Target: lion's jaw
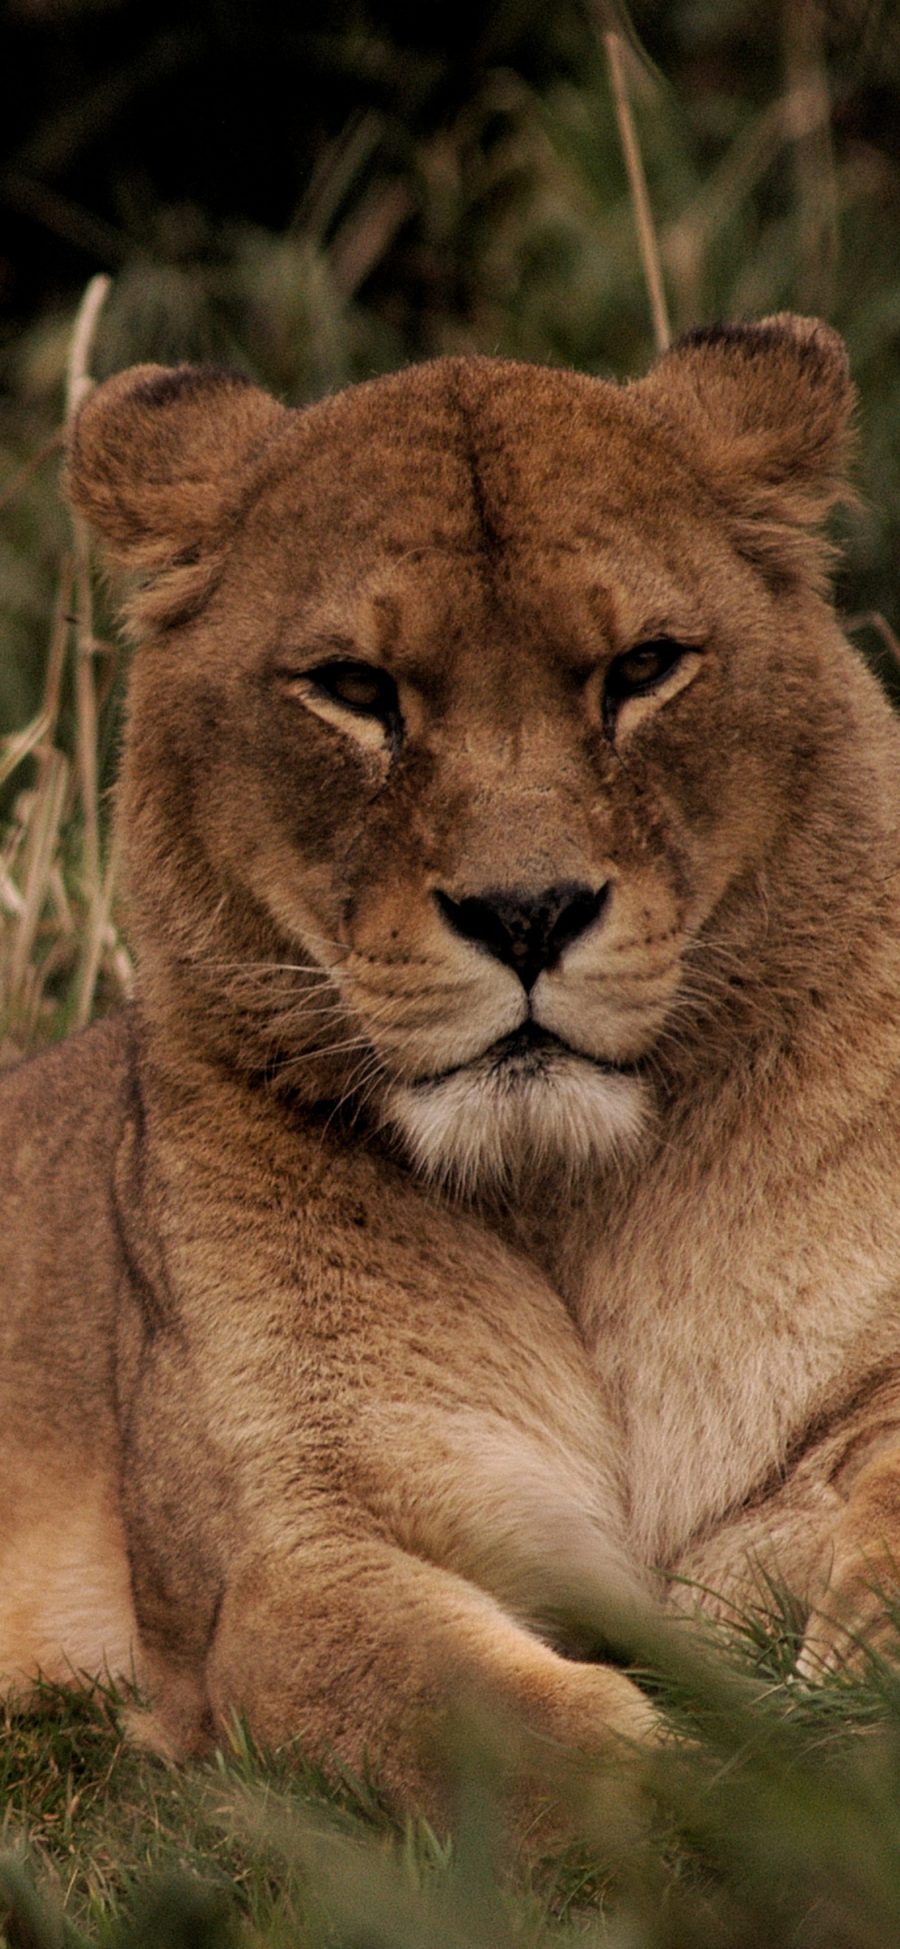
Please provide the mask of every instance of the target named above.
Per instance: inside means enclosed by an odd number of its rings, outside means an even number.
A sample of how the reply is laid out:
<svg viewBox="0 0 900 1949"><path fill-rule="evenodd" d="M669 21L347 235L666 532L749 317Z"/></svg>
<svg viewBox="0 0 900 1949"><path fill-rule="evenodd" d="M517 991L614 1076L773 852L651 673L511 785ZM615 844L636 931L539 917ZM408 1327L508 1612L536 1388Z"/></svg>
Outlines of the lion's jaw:
<svg viewBox="0 0 900 1949"><path fill-rule="evenodd" d="M652 1124L653 1090L642 1069L680 996L684 916L676 913L672 887L658 865L609 890L602 913L529 985L485 947L452 936L433 896L418 916L420 953L398 965L383 944L397 933L390 911L371 894L371 932L359 915L359 948L332 968L349 1019L374 1051L381 1070L370 1096L382 1123L399 1139L414 1169L458 1197L522 1196L545 1172L573 1181L632 1151ZM647 903L666 919L660 941L648 944L640 934Z"/></svg>
<svg viewBox="0 0 900 1949"><path fill-rule="evenodd" d="M514 972L488 953L435 930L423 980L414 967L408 991L390 962L364 956L364 992L352 980L356 956L337 974L350 1014L378 1052L383 1066L380 1085L372 1094L382 1121L400 1140L414 1169L457 1196L520 1196L548 1170L571 1181L633 1151L653 1121L654 1092L642 1069L680 995L681 955L669 937L653 951L635 946L636 887L613 891L607 912L526 990ZM651 890L664 909L666 889L659 883ZM652 893L646 879L639 882L647 899Z"/></svg>
<svg viewBox="0 0 900 1949"><path fill-rule="evenodd" d="M528 1024L488 1047L478 1059L413 1084L395 1084L386 1091L383 1114L400 1136L413 1164L424 1175L465 1197L486 1188L514 1190L526 1176L561 1166L571 1178L604 1164L614 1152L633 1149L646 1126L649 1106L647 1086L636 1074L582 1057L561 1041Z"/></svg>

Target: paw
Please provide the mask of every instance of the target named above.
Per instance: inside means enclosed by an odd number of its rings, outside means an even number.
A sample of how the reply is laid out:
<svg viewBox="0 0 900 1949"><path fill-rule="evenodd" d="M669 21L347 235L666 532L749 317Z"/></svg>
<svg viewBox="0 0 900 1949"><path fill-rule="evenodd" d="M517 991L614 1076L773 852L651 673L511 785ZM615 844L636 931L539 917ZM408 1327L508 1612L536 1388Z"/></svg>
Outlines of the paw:
<svg viewBox="0 0 900 1949"><path fill-rule="evenodd" d="M797 1677L814 1685L835 1671L861 1675L874 1660L900 1661L900 1575L895 1565L858 1562L834 1574L810 1615L796 1669Z"/></svg>

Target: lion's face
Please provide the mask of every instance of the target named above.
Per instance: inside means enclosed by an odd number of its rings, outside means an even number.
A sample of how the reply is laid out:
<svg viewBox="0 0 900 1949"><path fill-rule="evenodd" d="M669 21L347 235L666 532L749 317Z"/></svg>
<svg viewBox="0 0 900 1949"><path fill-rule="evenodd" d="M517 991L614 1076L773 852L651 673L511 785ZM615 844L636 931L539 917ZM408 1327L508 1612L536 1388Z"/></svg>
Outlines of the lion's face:
<svg viewBox="0 0 900 1949"><path fill-rule="evenodd" d="M261 534L292 532L291 481L260 498L208 616L247 615L247 666L217 733L222 798L209 822L207 842L265 903L296 960L327 968L345 1010L327 1018L334 1043L362 1037L353 1066L423 1166L472 1181L525 1153L561 1151L581 1163L640 1130L648 1096L636 1066L655 1041L679 992L682 952L754 839L744 811L759 800L759 781L709 764L727 683L727 643L712 647L713 619L688 592L700 577L673 574L647 534L631 556L600 537L566 548L566 507L522 512L528 542L489 555L463 499L457 536L439 544L416 536L409 555L391 559L374 535L362 560L333 520L321 595L302 586L290 547L263 584ZM240 829L220 818L229 799L244 809Z"/></svg>
<svg viewBox="0 0 900 1949"><path fill-rule="evenodd" d="M522 1160L588 1165L638 1136L652 1103L652 1054L689 1004L691 951L710 919L772 849L800 773L811 650L797 656L798 615L811 598L788 547L751 562L688 424L656 376L631 390L493 361L443 361L291 416L265 403L265 419L214 536L169 551L170 581L151 577L157 632L137 661L125 796L137 914L151 962L159 944L217 1010L234 1000L233 1029L252 1040L269 1028L268 1065L296 1087L330 1067L332 1092L368 1097L423 1170L468 1189L514 1176ZM168 407L214 414L216 392L168 379ZM247 391L222 380L248 420Z"/></svg>

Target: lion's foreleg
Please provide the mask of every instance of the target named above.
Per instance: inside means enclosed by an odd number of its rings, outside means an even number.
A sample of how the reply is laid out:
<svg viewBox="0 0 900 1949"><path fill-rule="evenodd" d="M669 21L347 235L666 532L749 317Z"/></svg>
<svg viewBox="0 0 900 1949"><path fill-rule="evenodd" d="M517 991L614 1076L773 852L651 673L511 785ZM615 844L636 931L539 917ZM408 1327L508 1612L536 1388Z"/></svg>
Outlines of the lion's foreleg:
<svg viewBox="0 0 900 1949"><path fill-rule="evenodd" d="M815 1680L829 1670L864 1661L867 1650L897 1652L900 1641L900 1443L870 1461L855 1478L822 1557L815 1585L810 1594L812 1608L798 1666L799 1675Z"/></svg>
<svg viewBox="0 0 900 1949"><path fill-rule="evenodd" d="M641 1692L621 1673L603 1665L568 1661L505 1613L497 1602L465 1579L374 1538L361 1537L338 1548L330 1537L288 1556L246 1562L225 1593L206 1667L206 1690L213 1717L221 1727L238 1711L260 1741L276 1743L295 1733L312 1758L339 1760L358 1770L371 1763L375 1776L400 1802L445 1811L448 1764L462 1721L507 1746L506 1759L517 1779L553 1798L560 1768L590 1761L614 1761L651 1733L655 1715Z"/></svg>

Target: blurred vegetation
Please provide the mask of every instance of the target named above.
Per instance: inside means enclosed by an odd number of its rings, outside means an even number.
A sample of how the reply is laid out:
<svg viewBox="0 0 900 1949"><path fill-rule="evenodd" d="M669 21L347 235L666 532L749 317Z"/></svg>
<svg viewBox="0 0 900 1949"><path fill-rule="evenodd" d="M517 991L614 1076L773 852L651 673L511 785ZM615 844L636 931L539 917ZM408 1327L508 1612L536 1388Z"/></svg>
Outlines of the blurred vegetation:
<svg viewBox="0 0 900 1949"><path fill-rule="evenodd" d="M653 350L633 220L597 26L604 0L431 0L308 0L293 10L235 0L82 0L6 0L0 152L0 383L0 480L7 479L50 438L60 414L66 349L79 293L96 270L116 279L94 351L98 377L130 361L210 358L238 365L296 404L350 380L440 351L477 349L561 361L621 377L641 368ZM900 10L886 0L632 0L630 79L675 328L784 307L823 312L847 335L861 392L864 515L853 520L840 595L849 611L896 617L894 566L900 534ZM6 647L0 670L0 725L21 723L36 706L61 539L52 457L1 510L0 581Z"/></svg>
<svg viewBox="0 0 900 1949"><path fill-rule="evenodd" d="M859 1674L834 1676L814 1691L782 1683L793 1647L775 1608L767 1625L750 1621L731 1646L729 1662L662 1657L656 1693L683 1735L619 1768L566 1775L566 1803L578 1843L543 1854L534 1840L512 1840L502 1815L503 1757L491 1730L471 1721L457 1729L456 1819L449 1837L416 1818L398 1826L366 1780L329 1781L305 1760L299 1743L274 1754L259 1751L237 1723L222 1753L184 1769L165 1766L123 1742L121 1700L106 1687L81 1695L50 1687L30 1717L0 1711L0 1937L5 1949L420 1949L895 1949L900 1936L900 1683L896 1669L873 1657ZM554 1778L554 1754L547 1746L548 1785Z"/></svg>

